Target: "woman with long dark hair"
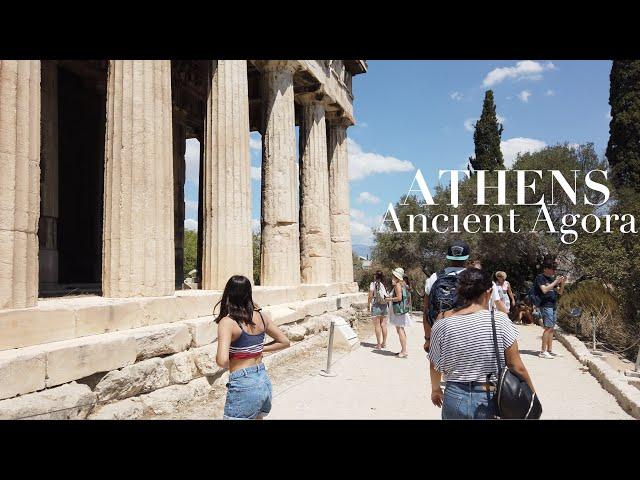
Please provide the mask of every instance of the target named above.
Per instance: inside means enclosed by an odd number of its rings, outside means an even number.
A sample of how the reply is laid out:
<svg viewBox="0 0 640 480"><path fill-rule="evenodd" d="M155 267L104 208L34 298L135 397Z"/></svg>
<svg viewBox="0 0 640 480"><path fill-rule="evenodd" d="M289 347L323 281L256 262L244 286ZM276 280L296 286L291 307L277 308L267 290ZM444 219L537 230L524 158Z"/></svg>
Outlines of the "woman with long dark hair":
<svg viewBox="0 0 640 480"><path fill-rule="evenodd" d="M368 303L372 318L377 342L376 349L382 349L386 348L387 332L388 304L386 300L388 294L383 282L383 274L381 270L376 271L374 280L370 285L368 297Z"/></svg>
<svg viewBox="0 0 640 480"><path fill-rule="evenodd" d="M218 325L218 333L216 362L220 367L229 369L228 387L223 419L261 419L268 414L271 408L272 387L262 360L262 352L271 352L288 347L290 343L285 334L253 303L251 282L244 276L234 275L228 281L224 289L222 297L214 309L220 307L215 321ZM275 340L264 345L265 333Z"/></svg>
<svg viewBox="0 0 640 480"><path fill-rule="evenodd" d="M445 317L435 322L431 334L431 343L429 352L431 385L432 389L431 399L436 406L442 407L442 419L486 419L495 418L496 412L493 397L495 390L496 373L498 369L493 339L492 314L487 308L493 287L491 276L488 272L475 268L467 268L458 275L457 294L464 302L463 306L446 312ZM535 391L530 377L520 357L516 339L518 332L505 313L496 311L494 307L497 343L502 365L506 364L511 370L523 377L533 391ZM446 377L444 394L440 384L443 372Z"/></svg>

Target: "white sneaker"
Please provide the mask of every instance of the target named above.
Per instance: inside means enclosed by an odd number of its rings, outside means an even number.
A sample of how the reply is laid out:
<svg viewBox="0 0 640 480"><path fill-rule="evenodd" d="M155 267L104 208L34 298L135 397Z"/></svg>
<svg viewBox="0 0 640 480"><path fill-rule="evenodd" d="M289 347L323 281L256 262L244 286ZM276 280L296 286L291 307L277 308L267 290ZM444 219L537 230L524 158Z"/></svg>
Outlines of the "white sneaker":
<svg viewBox="0 0 640 480"><path fill-rule="evenodd" d="M544 352L540 352L538 356L541 358L551 359L554 358L553 355L549 354L550 353L546 351Z"/></svg>
<svg viewBox="0 0 640 480"><path fill-rule="evenodd" d="M557 353L549 351L550 352L546 352L549 353L551 356L556 357L563 357L565 356L561 353Z"/></svg>

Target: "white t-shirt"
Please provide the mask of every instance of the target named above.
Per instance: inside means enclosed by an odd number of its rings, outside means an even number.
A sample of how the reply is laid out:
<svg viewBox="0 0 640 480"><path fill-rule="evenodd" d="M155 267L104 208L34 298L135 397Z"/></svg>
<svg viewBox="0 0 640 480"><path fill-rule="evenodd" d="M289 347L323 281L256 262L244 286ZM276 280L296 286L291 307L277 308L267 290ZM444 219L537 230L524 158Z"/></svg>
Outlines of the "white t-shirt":
<svg viewBox="0 0 640 480"><path fill-rule="evenodd" d="M371 282L370 287L370 289L369 289L372 294L372 302L374 302L375 298L375 282ZM388 293L387 292L384 285L380 281L380 292L383 297L386 297Z"/></svg>
<svg viewBox="0 0 640 480"><path fill-rule="evenodd" d="M494 282L492 282L492 292L491 296L489 300L488 309L491 310L492 305L494 305L496 301L501 300L500 289L500 287Z"/></svg>

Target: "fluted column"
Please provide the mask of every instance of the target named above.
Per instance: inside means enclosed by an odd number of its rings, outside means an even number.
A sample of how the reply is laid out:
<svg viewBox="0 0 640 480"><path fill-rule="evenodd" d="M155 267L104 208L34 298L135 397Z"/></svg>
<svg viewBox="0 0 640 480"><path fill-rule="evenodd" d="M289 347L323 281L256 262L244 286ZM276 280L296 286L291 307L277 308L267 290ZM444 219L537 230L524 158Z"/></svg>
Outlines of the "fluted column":
<svg viewBox="0 0 640 480"><path fill-rule="evenodd" d="M261 258L261 285L298 285L300 281L300 264L299 231L297 207L297 191L295 163L296 152L293 78L294 66L291 62L283 61L259 62L262 71L263 103L264 107L262 144L262 165Z"/></svg>
<svg viewBox="0 0 640 480"><path fill-rule="evenodd" d="M184 189L186 169L185 161L186 139L185 127L179 122L173 122L173 165L174 185L173 189L174 199L174 248L175 256L174 260L175 270L175 289L181 289L184 279L184 230L185 212Z"/></svg>
<svg viewBox="0 0 640 480"><path fill-rule="evenodd" d="M162 296L174 293L174 233L171 74L170 60L111 60L109 67L107 101L107 127L105 153L104 218L102 284L105 297Z"/></svg>
<svg viewBox="0 0 640 480"><path fill-rule="evenodd" d="M300 221L301 275L302 283L329 283L332 279L328 169L327 146L327 134L324 103L312 93L299 97L302 107L302 113L300 129Z"/></svg>
<svg viewBox="0 0 640 480"><path fill-rule="evenodd" d="M39 219L40 201L40 60L0 60L0 309L29 307L36 305L38 292L38 247L37 228Z"/></svg>
<svg viewBox="0 0 640 480"><path fill-rule="evenodd" d="M251 216L251 167L249 149L249 120L247 66L246 60L220 60L213 63L205 129L205 149L203 173L203 241L202 284L204 289L223 289L230 276L237 274L253 279L253 270Z"/></svg>
<svg viewBox="0 0 640 480"><path fill-rule="evenodd" d="M352 250L350 227L349 192L347 140L346 130L349 125L343 120L338 120L330 123L328 130L329 185L331 241L332 277L334 282L354 282Z"/></svg>

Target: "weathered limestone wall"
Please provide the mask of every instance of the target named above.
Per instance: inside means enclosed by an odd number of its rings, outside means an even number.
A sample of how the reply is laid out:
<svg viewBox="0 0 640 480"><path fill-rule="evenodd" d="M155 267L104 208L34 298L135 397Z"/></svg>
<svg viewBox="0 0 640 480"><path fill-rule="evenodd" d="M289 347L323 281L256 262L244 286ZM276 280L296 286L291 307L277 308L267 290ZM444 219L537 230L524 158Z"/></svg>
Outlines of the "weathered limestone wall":
<svg viewBox="0 0 640 480"><path fill-rule="evenodd" d="M173 183L171 82L170 60L111 60L109 67L107 101L107 127L105 157L105 186L102 285L105 297L160 296L173 294L175 281Z"/></svg>
<svg viewBox="0 0 640 480"><path fill-rule="evenodd" d="M328 130L329 184L329 196L331 242L332 282L349 282L354 280L350 223L348 168L348 162L346 124L340 121L330 123Z"/></svg>
<svg viewBox="0 0 640 480"><path fill-rule="evenodd" d="M155 322L135 328L4 351L0 351L0 418L135 418L148 411L159 413L175 407L182 401L189 401L210 390L224 372L215 363L217 328L212 316L202 309L205 303L211 308L210 301L202 302L201 295L182 297L182 310L191 312L189 316L178 321L172 321L178 316L167 311L165 298L156 299L158 314ZM256 301L283 301L263 308L294 341L328 326L321 316L330 312L340 312L365 299L365 293L353 293L354 284L304 285L296 289L279 288L277 292L267 287L255 292ZM117 315L108 315L116 324L132 314L121 309ZM93 309L92 316L97 317L100 309ZM128 303L132 300L124 299L116 301ZM224 382L218 382L218 388L223 388Z"/></svg>
<svg viewBox="0 0 640 480"><path fill-rule="evenodd" d="M203 201L203 244L202 283L203 289L223 289L230 276L237 274L246 276L253 281L252 221L251 212L251 166L249 148L249 110L246 60L218 60L214 65L208 102L205 138Z"/></svg>
<svg viewBox="0 0 640 480"><path fill-rule="evenodd" d="M0 60L0 309L21 308L36 305L38 290L38 245L37 230L40 212L40 61L30 61Z"/></svg>
<svg viewBox="0 0 640 480"><path fill-rule="evenodd" d="M327 148L327 133L325 119L325 111L323 103L311 95L302 99L302 119L300 129L300 219L301 273L302 283L329 283L332 277L329 202L329 190Z"/></svg>
<svg viewBox="0 0 640 480"><path fill-rule="evenodd" d="M294 65L287 61L268 61L260 64L262 71L264 114L262 161L262 208L261 221L262 233L261 256L261 285L300 285L299 227L297 209L297 189L295 171L296 146L293 77Z"/></svg>

